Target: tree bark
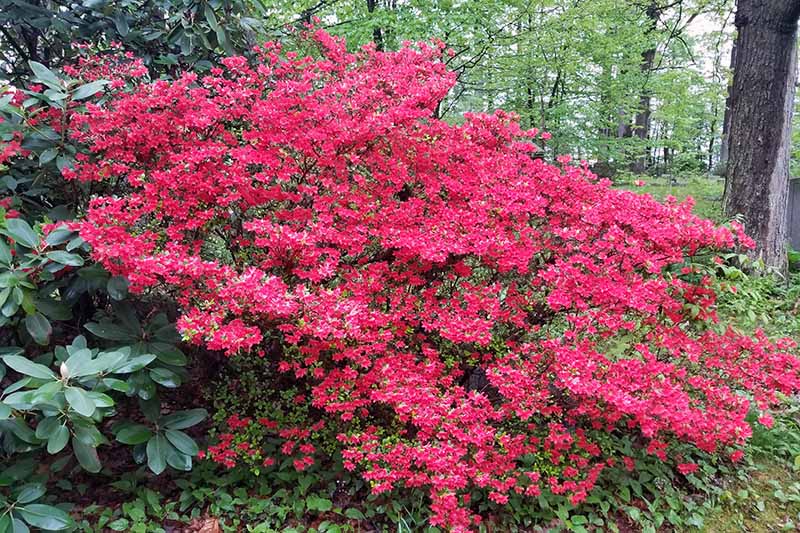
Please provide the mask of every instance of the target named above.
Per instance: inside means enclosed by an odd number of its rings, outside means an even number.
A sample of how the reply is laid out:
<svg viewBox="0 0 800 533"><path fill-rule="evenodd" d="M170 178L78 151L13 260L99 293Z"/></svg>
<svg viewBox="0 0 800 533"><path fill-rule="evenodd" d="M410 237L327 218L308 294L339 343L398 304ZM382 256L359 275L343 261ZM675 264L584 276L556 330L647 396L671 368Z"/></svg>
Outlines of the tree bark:
<svg viewBox="0 0 800 533"><path fill-rule="evenodd" d="M731 107L728 172L724 202L725 211L728 216L739 215L743 217L746 232L757 242L753 256L762 258L766 265L785 271L787 263L786 255L789 155L797 64L797 22L800 15L800 0L738 0L735 23L738 30Z"/></svg>

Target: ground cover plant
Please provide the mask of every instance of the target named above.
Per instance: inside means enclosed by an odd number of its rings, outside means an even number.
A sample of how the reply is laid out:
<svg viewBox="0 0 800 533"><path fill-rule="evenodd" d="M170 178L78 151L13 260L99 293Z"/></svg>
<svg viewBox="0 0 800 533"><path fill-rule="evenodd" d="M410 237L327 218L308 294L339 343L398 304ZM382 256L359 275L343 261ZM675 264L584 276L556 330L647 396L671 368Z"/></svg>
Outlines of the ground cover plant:
<svg viewBox="0 0 800 533"><path fill-rule="evenodd" d="M266 476L287 457L299 472L340 452L345 467L366 479L373 494L424 488L430 501L430 524L456 531L477 527L490 510L521 496L534 504L543 493L562 496L573 506L586 500L605 471L637 468L636 453L652 456L683 477L698 472L696 458L705 454L737 462L752 431L750 413L765 427L773 423L766 409L797 390L800 365L790 339L770 340L764 332L744 333L717 319L717 295L731 287L718 271L750 244L736 224L723 228L691 214L691 203L660 202L612 187L566 156L551 165L537 157L537 143L549 134L521 128L512 114L470 115L457 127L432 118L454 79L441 61L443 46L420 44L387 54L368 47L352 54L327 33L310 30L305 44L318 55L282 54L277 42L257 48L257 61L228 57L206 75L186 74L173 81L138 82L70 115L69 137L87 148L63 172L67 181L98 185L85 219L74 226L91 248L91 254L111 275L126 278L134 294L170 294L179 305L178 329L186 341L232 357L263 358L267 381L293 383L294 416L252 418L236 412L227 420L228 429L205 453L227 467L258 458ZM253 427L271 444L262 448L238 437Z"/></svg>

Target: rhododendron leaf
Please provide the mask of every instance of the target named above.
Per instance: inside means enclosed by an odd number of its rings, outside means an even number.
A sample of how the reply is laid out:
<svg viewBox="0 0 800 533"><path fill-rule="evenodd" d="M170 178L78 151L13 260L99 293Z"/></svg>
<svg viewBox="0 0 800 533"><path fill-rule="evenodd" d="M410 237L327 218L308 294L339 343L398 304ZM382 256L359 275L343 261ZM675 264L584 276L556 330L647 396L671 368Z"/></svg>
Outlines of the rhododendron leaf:
<svg viewBox="0 0 800 533"><path fill-rule="evenodd" d="M115 403L112 397L106 394L100 392L94 391L90 391L86 393L94 403L97 408L106 408L113 407Z"/></svg>
<svg viewBox="0 0 800 533"><path fill-rule="evenodd" d="M60 368L61 376L67 378L74 377L78 377L95 373L91 363L93 363L91 350L87 349L80 349L73 352L66 361L61 364Z"/></svg>
<svg viewBox="0 0 800 533"><path fill-rule="evenodd" d="M212 30L216 32L219 31L220 27L217 20L216 16L210 4L206 4L204 10L205 18Z"/></svg>
<svg viewBox="0 0 800 533"><path fill-rule="evenodd" d="M54 300L50 296L37 298L33 301L34 307L47 317L54 320L68 320L72 318L72 308L63 302Z"/></svg>
<svg viewBox="0 0 800 533"><path fill-rule="evenodd" d="M63 251L53 251L46 254L48 258L57 263L69 266L81 266L85 263L82 257L78 255Z"/></svg>
<svg viewBox="0 0 800 533"><path fill-rule="evenodd" d="M40 238L27 222L19 218L15 218L13 219L6 219L6 227L2 232L12 238L17 243L27 248L34 249L38 248L40 243Z"/></svg>
<svg viewBox="0 0 800 533"><path fill-rule="evenodd" d="M56 454L65 448L68 442L70 435L68 428L62 424L49 436L47 444L47 452L50 454Z"/></svg>
<svg viewBox="0 0 800 533"><path fill-rule="evenodd" d="M47 345L53 330L49 321L42 313L37 312L34 314L26 316L25 321L26 329L33 339L36 342L41 345Z"/></svg>
<svg viewBox="0 0 800 533"><path fill-rule="evenodd" d="M152 431L146 426L139 424L132 424L130 425L126 425L116 433L116 440L124 444L133 445L145 443L153 436Z"/></svg>
<svg viewBox="0 0 800 533"><path fill-rule="evenodd" d="M57 246L66 242L70 240L75 237L76 233L74 230L64 227L59 227L49 232L45 238L45 242L50 246Z"/></svg>
<svg viewBox="0 0 800 533"><path fill-rule="evenodd" d="M166 428L179 430L189 428L201 422L206 418L208 413L205 409L200 408L172 413L161 418L160 424Z"/></svg>
<svg viewBox="0 0 800 533"><path fill-rule="evenodd" d="M98 473L102 468L96 448L92 446L85 444L75 437L72 437L72 448L76 458L83 469L91 473Z"/></svg>
<svg viewBox="0 0 800 533"><path fill-rule="evenodd" d="M59 152L59 148L55 147L51 148L45 150L40 153L39 158L39 166L43 166L55 159Z"/></svg>
<svg viewBox="0 0 800 533"><path fill-rule="evenodd" d="M120 366L128 359L128 355L123 351L115 351L111 352L105 352L98 354L96 358L87 367L80 375L91 375L97 373L106 373Z"/></svg>
<svg viewBox="0 0 800 533"><path fill-rule="evenodd" d="M171 344L155 342L146 344L145 349L155 354L156 354L158 360L166 364L176 366L185 366L187 363L186 355L178 348Z"/></svg>
<svg viewBox="0 0 800 533"><path fill-rule="evenodd" d="M181 453L191 456L197 455L199 450L197 445L193 439L183 432L178 430L166 429L164 433L169 442Z"/></svg>
<svg viewBox="0 0 800 533"><path fill-rule="evenodd" d="M29 527L25 524L21 518L12 517L11 521L10 528L10 533L29 533Z"/></svg>
<svg viewBox="0 0 800 533"><path fill-rule="evenodd" d="M113 378L104 378L102 381L104 386L116 391L120 392L127 393L131 390L131 386L126 382L122 380Z"/></svg>
<svg viewBox="0 0 800 533"><path fill-rule="evenodd" d="M27 358L23 356L11 355L3 356L4 363L11 368L20 373L26 375L36 378L45 379L57 379L57 377L52 370L45 366L31 361ZM5 392L9 392L7 388Z"/></svg>
<svg viewBox="0 0 800 533"><path fill-rule="evenodd" d="M41 63L34 61L29 61L28 63L37 81L41 81L50 87L55 90L60 90L62 86L62 81L54 72Z"/></svg>
<svg viewBox="0 0 800 533"><path fill-rule="evenodd" d="M73 100L80 100L88 98L100 92L104 87L110 83L108 80L96 80L80 86L75 89L72 93Z"/></svg>
<svg viewBox="0 0 800 533"><path fill-rule="evenodd" d="M190 471L192 467L192 456L181 452L171 445L167 443L166 458L167 464L173 468L180 471Z"/></svg>
<svg viewBox="0 0 800 533"><path fill-rule="evenodd" d="M157 475L162 473L166 469L167 447L171 446L163 435L157 434L150 439L147 443L146 449L147 459L147 463L150 470Z"/></svg>
<svg viewBox="0 0 800 533"><path fill-rule="evenodd" d="M121 276L112 276L108 281L106 287L108 294L115 300L122 300L126 298L128 293L128 283L127 279Z"/></svg>
<svg viewBox="0 0 800 533"><path fill-rule="evenodd" d="M28 504L42 497L46 492L45 486L40 483L30 483L23 486L16 495L15 499L18 504Z"/></svg>
<svg viewBox="0 0 800 533"><path fill-rule="evenodd" d="M124 360L118 365L112 368L111 371L118 374L134 373L142 369L157 358L154 354L143 354Z"/></svg>
<svg viewBox="0 0 800 533"><path fill-rule="evenodd" d="M144 399L140 397L138 401L139 406L146 419L152 422L156 422L160 416L161 406L157 396L155 396L149 399Z"/></svg>
<svg viewBox="0 0 800 533"><path fill-rule="evenodd" d="M151 368L149 374L151 379L160 385L169 388L175 388L181 385L182 380L176 373L168 369L161 367Z"/></svg>
<svg viewBox="0 0 800 533"><path fill-rule="evenodd" d="M64 385L62 381L51 381L44 384L34 391L32 391L32 399L33 403L50 403L56 395L63 390Z"/></svg>
<svg viewBox="0 0 800 533"><path fill-rule="evenodd" d="M32 526L51 531L58 531L66 529L73 525L73 521L69 515L61 509L49 505L39 504L30 504L23 507L19 507L15 510L26 522Z"/></svg>
<svg viewBox="0 0 800 533"><path fill-rule="evenodd" d="M67 387L64 392L66 398L71 408L83 416L90 417L96 411L96 404L88 395L86 391L78 387Z"/></svg>
<svg viewBox="0 0 800 533"><path fill-rule="evenodd" d="M126 17L125 13L119 13L112 18L119 36L124 38L129 33L130 29Z"/></svg>
<svg viewBox="0 0 800 533"><path fill-rule="evenodd" d="M98 337L103 339L110 340L128 342L135 342L138 338L127 330L111 322L105 321L100 323L90 322L85 324L84 327L93 334Z"/></svg>
<svg viewBox="0 0 800 533"><path fill-rule="evenodd" d="M54 416L43 418L37 425L35 432L36 437L43 440L48 439L51 435L55 433L58 428L62 423L58 417Z"/></svg>
<svg viewBox="0 0 800 533"><path fill-rule="evenodd" d="M0 239L0 264L6 265L10 265L12 258L10 248L4 239Z"/></svg>

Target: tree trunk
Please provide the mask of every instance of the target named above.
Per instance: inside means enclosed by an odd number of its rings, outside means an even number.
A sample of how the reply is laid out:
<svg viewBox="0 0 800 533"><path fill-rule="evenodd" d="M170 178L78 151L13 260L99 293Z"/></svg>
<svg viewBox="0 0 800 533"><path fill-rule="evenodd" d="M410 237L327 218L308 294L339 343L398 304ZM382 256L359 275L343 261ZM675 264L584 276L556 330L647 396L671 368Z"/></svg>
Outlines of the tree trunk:
<svg viewBox="0 0 800 533"><path fill-rule="evenodd" d="M789 152L797 63L797 21L800 16L800 0L738 0L735 22L738 31L731 108L729 169L724 202L726 215L743 215L746 232L757 242L754 256L763 258L765 263L782 271L786 269L786 256Z"/></svg>
<svg viewBox="0 0 800 533"><path fill-rule="evenodd" d="M375 24L373 28L373 40L375 44L378 51L383 51L384 49L383 37L381 28L379 25ZM369 14L373 14L375 11L377 3L377 0L367 0L367 9Z"/></svg>
<svg viewBox="0 0 800 533"><path fill-rule="evenodd" d="M643 147L649 136L651 109L651 98L648 87L644 87L640 98L638 111L635 117L633 131L632 133L642 141L642 146L637 149L644 152L631 163L631 171L638 174L644 173L647 168L649 149ZM653 67L656 54L656 49L648 49L642 55L641 71L648 77ZM650 9L647 14L650 15Z"/></svg>
<svg viewBox="0 0 800 533"><path fill-rule="evenodd" d="M733 88L733 82L731 78L728 84L727 94L723 119L723 127L721 139L719 163L722 175L726 175L729 156L729 149L730 143L729 139L731 116L731 111ZM735 66L737 46L735 41L731 51L730 69L732 72Z"/></svg>

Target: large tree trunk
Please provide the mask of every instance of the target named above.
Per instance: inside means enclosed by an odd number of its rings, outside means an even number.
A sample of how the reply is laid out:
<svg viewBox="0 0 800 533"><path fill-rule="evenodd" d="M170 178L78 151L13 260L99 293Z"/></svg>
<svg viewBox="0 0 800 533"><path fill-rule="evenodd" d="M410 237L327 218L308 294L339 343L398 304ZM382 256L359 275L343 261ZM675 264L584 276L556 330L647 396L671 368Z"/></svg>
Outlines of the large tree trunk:
<svg viewBox="0 0 800 533"><path fill-rule="evenodd" d="M797 21L800 14L800 0L738 0L735 22L738 30L731 107L728 173L724 203L726 215L743 215L746 231L756 242L755 256L763 258L766 264L784 271L786 267L786 255L789 151L797 62Z"/></svg>

